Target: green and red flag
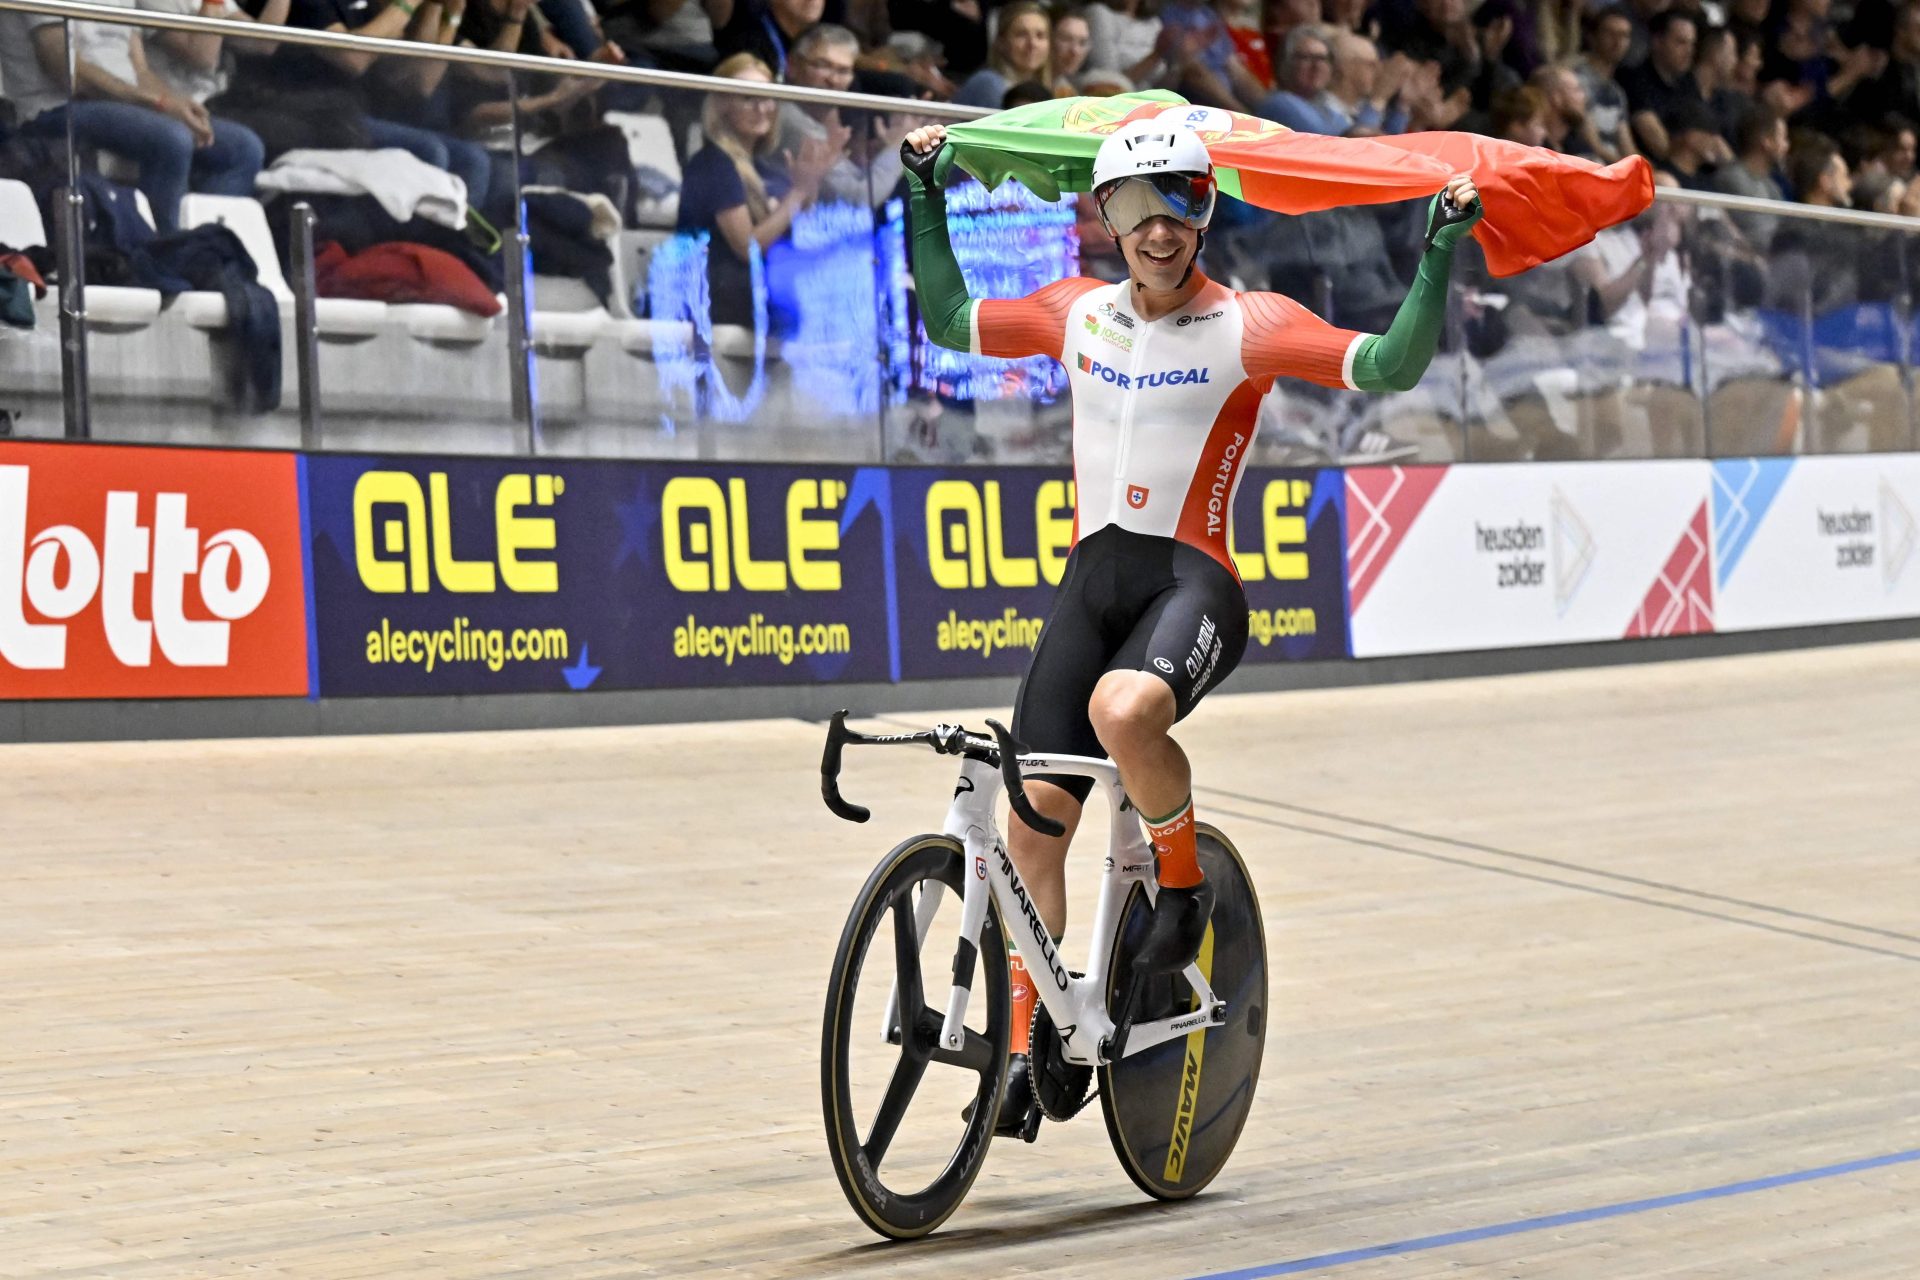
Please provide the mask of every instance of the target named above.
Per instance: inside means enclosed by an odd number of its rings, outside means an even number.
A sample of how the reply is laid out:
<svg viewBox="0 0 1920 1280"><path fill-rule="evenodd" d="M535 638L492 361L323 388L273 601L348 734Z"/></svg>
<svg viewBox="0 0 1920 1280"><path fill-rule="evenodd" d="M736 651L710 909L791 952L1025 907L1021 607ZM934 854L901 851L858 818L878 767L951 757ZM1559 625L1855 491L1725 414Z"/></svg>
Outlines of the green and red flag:
<svg viewBox="0 0 1920 1280"><path fill-rule="evenodd" d="M1094 156L1104 138L1131 121L1165 115L1197 133L1210 150L1220 191L1264 208L1294 215L1348 205L1386 203L1433 195L1458 171L1473 176L1487 213L1473 229L1495 276L1514 275L1588 243L1600 229L1634 218L1651 204L1654 188L1650 165L1637 155L1608 166L1517 143L1463 133L1441 131L1354 140L1299 132L1256 117L1188 103L1173 92L1153 91L1126 95L1048 100L947 127L954 162L990 188L1011 177L1047 200L1089 189Z"/></svg>

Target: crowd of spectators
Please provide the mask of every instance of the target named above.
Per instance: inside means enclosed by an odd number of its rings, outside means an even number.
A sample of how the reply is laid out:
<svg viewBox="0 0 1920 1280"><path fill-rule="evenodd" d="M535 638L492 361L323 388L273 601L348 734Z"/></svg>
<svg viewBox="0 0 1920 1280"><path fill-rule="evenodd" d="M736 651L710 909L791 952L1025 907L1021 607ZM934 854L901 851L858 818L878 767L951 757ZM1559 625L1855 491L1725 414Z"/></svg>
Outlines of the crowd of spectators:
<svg viewBox="0 0 1920 1280"><path fill-rule="evenodd" d="M809 203L877 206L898 188L897 140L916 123L915 101L951 101L996 108L1072 95L1168 88L1200 103L1262 115L1302 131L1360 137L1433 129L1470 130L1608 163L1644 153L1669 186L1920 215L1915 156L1920 117L1920 0L1105 0L1061 7L1023 0L463 0L102 0L128 7L246 19L260 34L245 40L75 23L71 91L61 22L19 11L0 12L0 128L19 139L63 134L130 162L161 232L176 226L184 192L254 193L265 167L294 151L398 148L459 183L474 214L495 228L511 217L513 179L600 191L630 223L649 175L604 124L609 110L665 117L679 177L677 229L709 232L713 318L737 321L749 314L751 246L772 247ZM582 60L883 95L901 101L898 111L874 113L600 83L564 73ZM478 47L548 56L554 74L515 80L469 66L316 49L273 39L278 28L324 29L429 45ZM1257 220L1263 283L1346 243L1376 274L1408 238L1403 227L1332 217L1292 238ZM1743 213L1729 223L1747 256L1766 255L1780 219ZM1394 296L1390 278L1368 279L1351 308L1369 314ZM532 157L501 146L515 119L550 143ZM1626 266L1596 259L1585 271L1610 290ZM1607 250L1625 263L1628 239ZM1667 253L1663 230L1648 252ZM1234 252L1229 233L1211 251Z"/></svg>

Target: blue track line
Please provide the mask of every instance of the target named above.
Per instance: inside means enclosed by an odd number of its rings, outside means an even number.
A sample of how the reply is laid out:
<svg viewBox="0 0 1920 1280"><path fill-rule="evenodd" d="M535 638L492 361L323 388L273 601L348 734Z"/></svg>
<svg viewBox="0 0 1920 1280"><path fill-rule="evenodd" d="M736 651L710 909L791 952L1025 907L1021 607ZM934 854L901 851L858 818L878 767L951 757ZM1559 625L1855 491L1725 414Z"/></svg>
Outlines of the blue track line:
<svg viewBox="0 0 1920 1280"><path fill-rule="evenodd" d="M1721 1198L1901 1164L1920 1161L1920 1148L1865 1159L1676 1194L1476 1228L1201 1276L1194 1280L1258 1280L1344 1265L1352 1262L1392 1256L1679 1206L1698 1201Z"/></svg>

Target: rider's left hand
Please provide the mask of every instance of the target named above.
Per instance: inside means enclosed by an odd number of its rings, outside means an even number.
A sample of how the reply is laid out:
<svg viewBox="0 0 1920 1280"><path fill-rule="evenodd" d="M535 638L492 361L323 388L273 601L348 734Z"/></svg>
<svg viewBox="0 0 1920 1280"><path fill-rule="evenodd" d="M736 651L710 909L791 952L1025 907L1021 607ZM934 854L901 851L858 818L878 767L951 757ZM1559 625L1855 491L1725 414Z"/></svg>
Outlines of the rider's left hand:
<svg viewBox="0 0 1920 1280"><path fill-rule="evenodd" d="M1451 249L1485 213L1475 185L1470 175L1461 173L1453 175L1441 193L1434 198L1430 211L1426 248Z"/></svg>

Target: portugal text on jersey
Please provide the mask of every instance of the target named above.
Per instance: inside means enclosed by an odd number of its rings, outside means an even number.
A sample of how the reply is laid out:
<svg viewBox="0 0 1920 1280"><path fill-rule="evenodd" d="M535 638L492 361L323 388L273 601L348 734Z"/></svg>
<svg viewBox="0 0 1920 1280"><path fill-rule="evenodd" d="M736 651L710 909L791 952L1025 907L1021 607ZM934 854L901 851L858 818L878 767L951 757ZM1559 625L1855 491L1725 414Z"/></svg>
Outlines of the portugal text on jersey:
<svg viewBox="0 0 1920 1280"><path fill-rule="evenodd" d="M1076 277L1049 285L1022 299L978 301L972 307L970 341L974 353L998 357L1052 356L1069 370L1074 406L1074 465L1077 494L1076 539L1109 524L1194 545L1233 572L1225 533L1233 495L1252 441L1260 401L1277 376L1292 376L1331 387L1352 388L1355 351L1365 335L1331 326L1299 304L1275 293L1237 293L1209 280L1181 309L1149 322L1133 311L1127 286Z"/></svg>

